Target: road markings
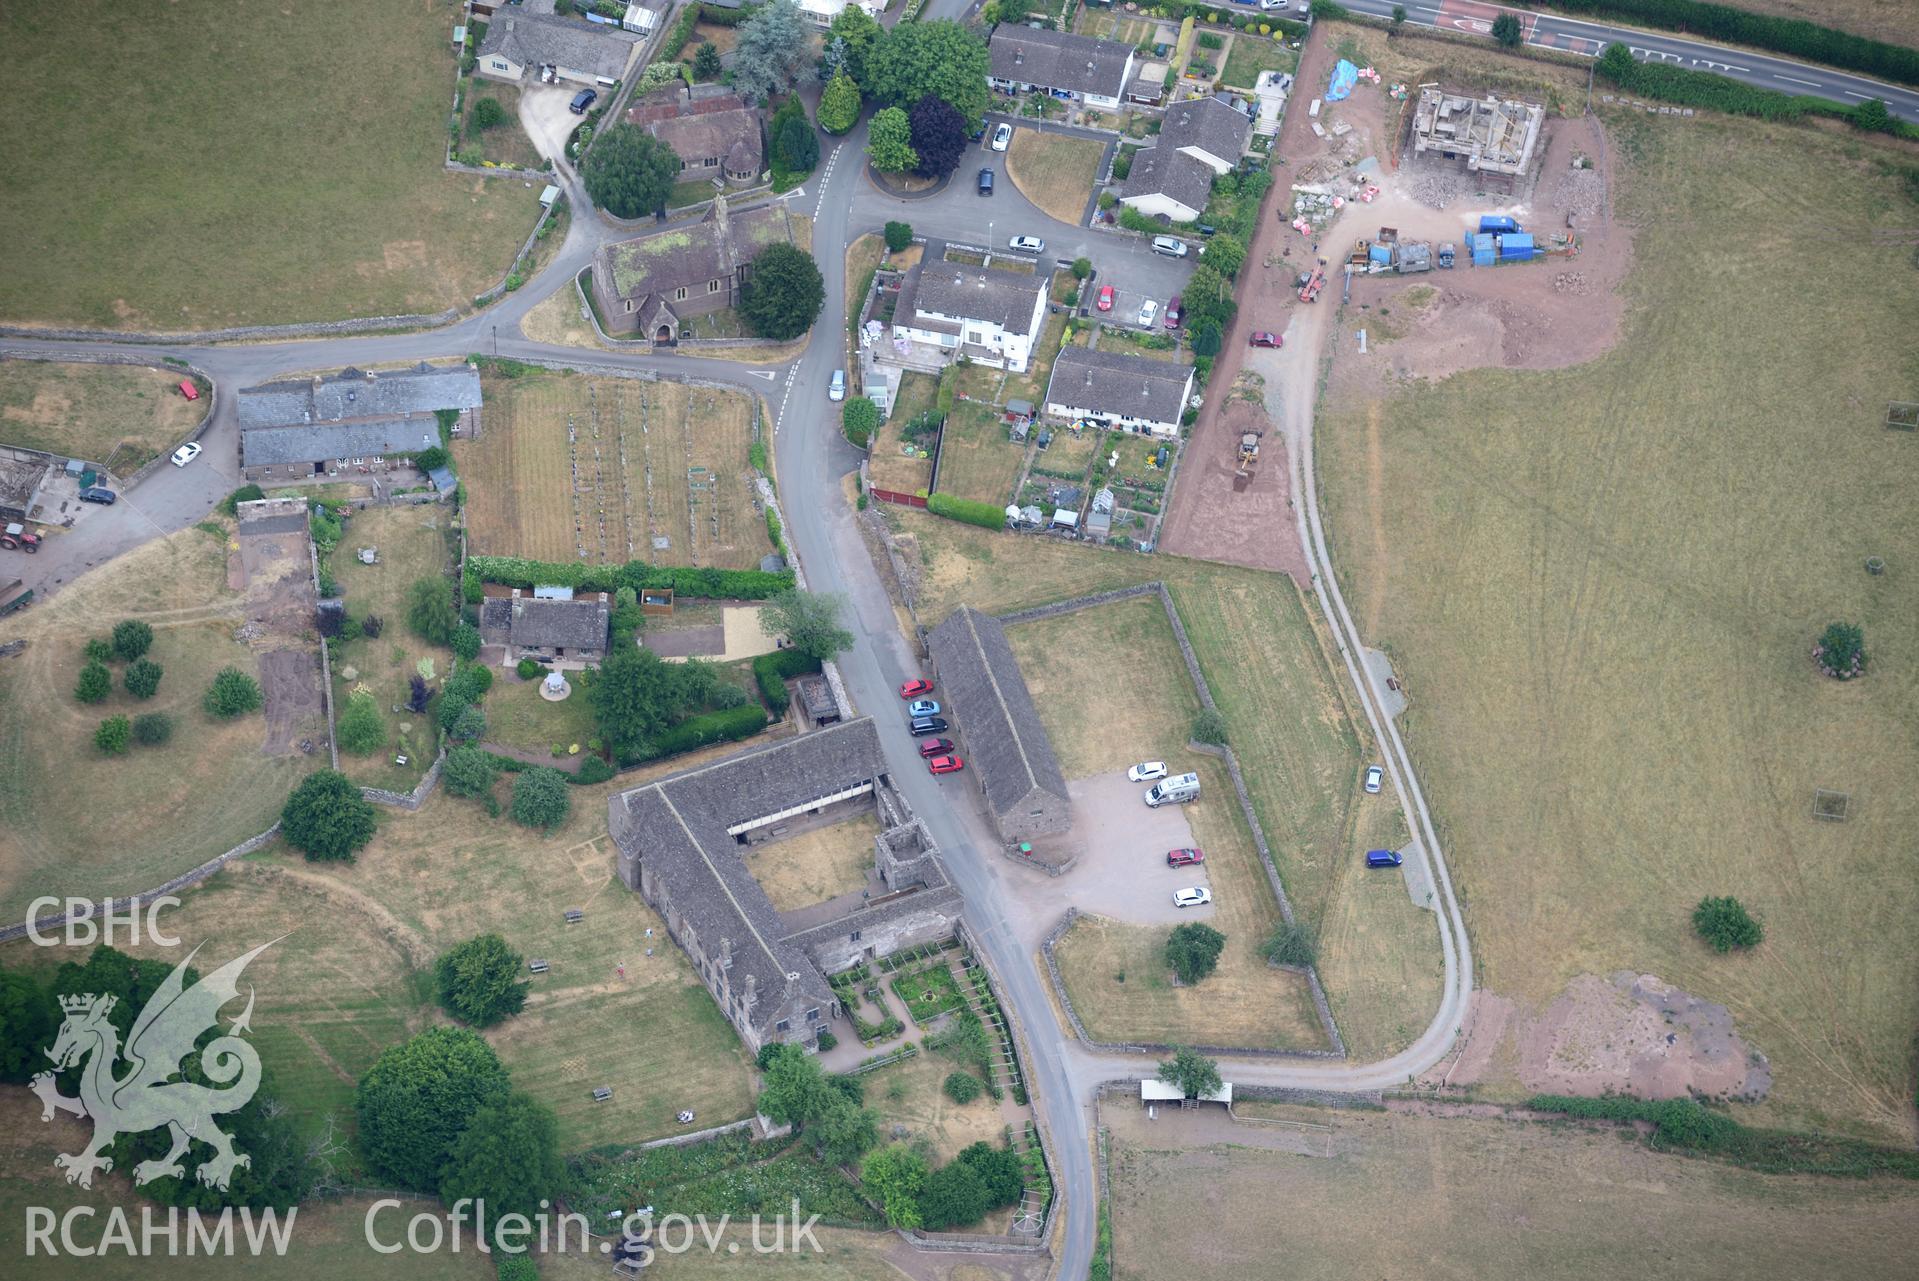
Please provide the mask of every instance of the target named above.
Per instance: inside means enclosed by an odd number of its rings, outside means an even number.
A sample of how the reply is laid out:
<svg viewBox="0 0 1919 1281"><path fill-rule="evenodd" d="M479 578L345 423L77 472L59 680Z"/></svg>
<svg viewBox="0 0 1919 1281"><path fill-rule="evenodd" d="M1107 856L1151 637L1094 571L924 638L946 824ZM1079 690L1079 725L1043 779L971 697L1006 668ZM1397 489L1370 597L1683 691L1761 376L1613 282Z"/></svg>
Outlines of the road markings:
<svg viewBox="0 0 1919 1281"><path fill-rule="evenodd" d="M1813 88L1821 87L1815 82L1775 73L1775 78L1784 81Z"/></svg>
<svg viewBox="0 0 1919 1281"><path fill-rule="evenodd" d="M777 376L776 372L772 371L748 370L749 375L763 378L770 382L775 380Z"/></svg>
<svg viewBox="0 0 1919 1281"><path fill-rule="evenodd" d="M1872 100L1872 96L1855 92L1846 89L1845 93L1849 96L1868 101Z"/></svg>
<svg viewBox="0 0 1919 1281"><path fill-rule="evenodd" d="M786 380L786 387L781 399L779 409L775 417L774 431L775 437L783 427L786 411L800 366L796 364L789 368ZM769 379L774 375L768 374Z"/></svg>

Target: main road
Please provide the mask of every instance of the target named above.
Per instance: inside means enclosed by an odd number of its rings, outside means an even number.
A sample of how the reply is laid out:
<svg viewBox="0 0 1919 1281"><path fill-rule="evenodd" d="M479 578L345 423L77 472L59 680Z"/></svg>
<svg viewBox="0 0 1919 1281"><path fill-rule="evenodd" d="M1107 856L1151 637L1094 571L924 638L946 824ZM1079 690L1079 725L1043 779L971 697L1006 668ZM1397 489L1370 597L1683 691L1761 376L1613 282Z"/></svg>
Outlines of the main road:
<svg viewBox="0 0 1919 1281"><path fill-rule="evenodd" d="M570 283L602 242L624 235L586 207L573 182L578 213L556 258L529 285L487 310L447 327L414 334L296 340L230 346L0 339L0 354L42 358L120 353L185 359L215 378L219 402L201 460L185 468L161 467L111 508L94 513L32 561L21 561L45 591L159 534L191 525L240 483L231 390L297 371L485 354L562 363L576 368L654 372L716 380L770 396L774 409L774 450L787 529L812 590L845 594L855 642L841 663L851 694L861 707L879 713L894 706L896 684L921 670L871 565L840 483L859 458L842 437L826 383L847 358L843 250L858 235L897 217L941 238L987 245L1009 234L1042 234L1052 257L1091 256L1104 272L1163 297L1179 287L1185 268L1149 253L1138 241L1054 221L1026 202L1007 181L992 200L976 197L968 170L1004 159L984 150L936 198L907 202L880 193L862 173L863 128L832 145L809 184L790 197L815 218L813 241L825 281L826 303L800 358L786 365L759 366L646 352L601 352L531 342L519 325L529 308ZM1151 1060L1093 1053L1061 1032L1030 947L1009 927L1004 907L1018 891L1013 871L971 800L958 803L923 768L903 727L882 734L890 769L943 848L966 901L967 920L1021 1029L1030 1092L1048 1138L1064 1212L1058 1276L1084 1277L1093 1251L1098 1193L1090 1125L1091 1095L1101 1082L1153 1073ZM1308 470L1295 472L1293 484L1323 606L1340 637L1348 671L1381 743L1413 829L1422 835L1442 892L1439 921L1445 971L1444 996L1425 1032L1402 1053L1374 1064L1229 1059L1221 1066L1235 1082L1332 1090L1370 1090L1399 1084L1438 1061L1453 1042L1470 993L1472 966L1459 909L1408 757L1363 664L1353 662L1360 641L1340 597L1316 514L1316 486Z"/></svg>
<svg viewBox="0 0 1919 1281"><path fill-rule="evenodd" d="M1825 97L1850 107L1874 98L1885 101L1893 116L1919 123L1919 90L1748 49L1727 47L1690 37L1501 6L1477 0L1444 0L1439 4L1405 3L1408 24L1489 37L1493 20L1502 14L1511 14L1520 20L1524 44L1597 58L1610 43L1625 43L1636 59L1718 74L1751 85L1791 95ZM1340 0L1347 9L1389 20L1397 0Z"/></svg>

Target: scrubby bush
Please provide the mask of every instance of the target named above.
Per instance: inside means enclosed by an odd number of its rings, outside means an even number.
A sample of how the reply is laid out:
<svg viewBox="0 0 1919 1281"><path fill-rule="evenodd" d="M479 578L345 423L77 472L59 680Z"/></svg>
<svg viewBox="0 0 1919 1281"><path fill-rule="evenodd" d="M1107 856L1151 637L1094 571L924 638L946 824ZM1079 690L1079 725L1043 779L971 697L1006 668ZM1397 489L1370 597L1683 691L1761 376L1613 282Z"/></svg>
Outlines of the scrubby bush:
<svg viewBox="0 0 1919 1281"><path fill-rule="evenodd" d="M116 624L112 632L112 646L115 657L123 661L130 661L140 658L150 649L154 634L150 625L141 620L129 619Z"/></svg>
<svg viewBox="0 0 1919 1281"><path fill-rule="evenodd" d="M481 636L479 630L469 623L461 622L453 631L450 643L454 653L461 660L470 662L478 658L481 647Z"/></svg>
<svg viewBox="0 0 1919 1281"><path fill-rule="evenodd" d="M1840 680L1852 679L1864 673L1868 656L1863 647L1863 629L1855 625L1836 621L1826 628L1813 652L1815 660L1826 674Z"/></svg>
<svg viewBox="0 0 1919 1281"><path fill-rule="evenodd" d="M1316 964L1316 933L1311 925L1301 920L1290 924L1282 920L1276 923L1271 934L1261 944L1262 954L1270 964L1307 968Z"/></svg>
<svg viewBox="0 0 1919 1281"><path fill-rule="evenodd" d="M357 756L367 756L380 749L386 741L386 726L372 694L363 690L352 693L338 719L336 733L340 749Z"/></svg>
<svg viewBox="0 0 1919 1281"><path fill-rule="evenodd" d="M498 99L490 96L478 99L473 106L471 119L474 126L481 130L495 128L505 123L508 117L503 105Z"/></svg>
<svg viewBox="0 0 1919 1281"><path fill-rule="evenodd" d="M1004 530L1006 521L1004 507L993 503L956 497L948 494L934 493L927 497L927 510L932 514L994 530Z"/></svg>
<svg viewBox="0 0 1919 1281"><path fill-rule="evenodd" d="M75 688L75 699L84 704L94 704L104 700L111 691L112 683L110 671L103 662L89 661L81 670Z"/></svg>
<svg viewBox="0 0 1919 1281"><path fill-rule="evenodd" d="M322 769L308 776L290 795L281 812L281 836L295 848L301 850L309 860L348 860L370 840L377 824L373 805L363 797L358 787L344 775L332 769Z"/></svg>
<svg viewBox="0 0 1919 1281"><path fill-rule="evenodd" d="M155 746L164 744L170 740L173 729L173 718L165 713L155 712L140 715L132 721L132 730L135 741L145 746Z"/></svg>
<svg viewBox="0 0 1919 1281"><path fill-rule="evenodd" d="M1223 716L1216 708L1203 708L1195 717L1191 734L1193 740L1200 743L1218 746L1225 745L1228 741L1227 725Z"/></svg>
<svg viewBox="0 0 1919 1281"><path fill-rule="evenodd" d="M262 705L263 698L259 684L253 677L233 667L225 667L217 673L203 699L203 708L210 715L219 719L230 719L257 709Z"/></svg>
<svg viewBox="0 0 1919 1281"><path fill-rule="evenodd" d="M107 755L121 755L129 750L132 737L131 722L126 715L116 715L103 720L96 729L93 742L97 750Z"/></svg>
<svg viewBox="0 0 1919 1281"><path fill-rule="evenodd" d="M510 813L514 820L525 826L549 830L563 823L569 814L571 801L564 774L546 766L522 771L515 780Z"/></svg>
<svg viewBox="0 0 1919 1281"><path fill-rule="evenodd" d="M913 238L913 230L910 224L903 221L892 220L886 223L884 229L884 240L887 249L892 252L904 251L911 243Z"/></svg>
<svg viewBox="0 0 1919 1281"><path fill-rule="evenodd" d="M87 662L104 664L114 658L114 651L111 642L105 638L95 637L87 640L83 647L83 656Z"/></svg>
<svg viewBox="0 0 1919 1281"><path fill-rule="evenodd" d="M615 769L604 758L592 754L584 759L578 771L573 777L576 784L583 785L591 785L607 781L615 776Z"/></svg>
<svg viewBox="0 0 1919 1281"><path fill-rule="evenodd" d="M973 1101L983 1090L977 1078L966 1072L955 1072L948 1075L943 1082L943 1090L952 1101L962 1105Z"/></svg>
<svg viewBox="0 0 1919 1281"><path fill-rule="evenodd" d="M1695 930L1716 951L1723 954L1736 948L1744 949L1756 946L1763 938L1763 928L1735 897L1704 897L1693 910L1692 920Z"/></svg>
<svg viewBox="0 0 1919 1281"><path fill-rule="evenodd" d="M418 580L409 588L407 622L411 630L429 642L440 645L449 644L460 621L444 578L433 576Z"/></svg>
<svg viewBox="0 0 1919 1281"><path fill-rule="evenodd" d="M523 680L534 680L543 677L547 669L535 659L529 658L523 658L516 664L516 673Z"/></svg>
<svg viewBox="0 0 1919 1281"><path fill-rule="evenodd" d="M442 780L448 791L457 796L468 797L480 796L489 792L498 776L501 767L497 758L476 746L463 743L449 750L442 772Z"/></svg>

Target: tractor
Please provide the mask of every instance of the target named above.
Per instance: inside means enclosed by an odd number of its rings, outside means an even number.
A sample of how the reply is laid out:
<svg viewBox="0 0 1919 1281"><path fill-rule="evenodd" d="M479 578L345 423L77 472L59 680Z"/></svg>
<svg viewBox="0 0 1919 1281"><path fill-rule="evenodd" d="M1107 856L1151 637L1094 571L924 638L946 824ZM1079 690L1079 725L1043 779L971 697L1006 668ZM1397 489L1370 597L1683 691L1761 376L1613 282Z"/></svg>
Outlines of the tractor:
<svg viewBox="0 0 1919 1281"><path fill-rule="evenodd" d="M0 534L0 550L17 550L35 554L40 549L41 539L37 533L28 532L21 523L9 523Z"/></svg>
<svg viewBox="0 0 1919 1281"><path fill-rule="evenodd" d="M1262 433L1258 431L1247 431L1241 435L1238 447L1237 464L1233 479L1233 492L1243 492L1249 487L1257 464Z"/></svg>

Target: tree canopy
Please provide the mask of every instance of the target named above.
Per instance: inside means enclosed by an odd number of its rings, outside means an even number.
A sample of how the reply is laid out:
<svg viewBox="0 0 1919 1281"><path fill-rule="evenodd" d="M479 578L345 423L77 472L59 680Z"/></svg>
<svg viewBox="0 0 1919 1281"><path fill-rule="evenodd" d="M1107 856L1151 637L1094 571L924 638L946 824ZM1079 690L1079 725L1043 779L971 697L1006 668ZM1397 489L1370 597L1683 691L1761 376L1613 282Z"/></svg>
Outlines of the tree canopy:
<svg viewBox="0 0 1919 1281"><path fill-rule="evenodd" d="M927 1178L927 1162L916 1152L902 1144L894 1144L867 1155L861 1167L861 1181L865 1190L881 1202L888 1226L900 1229L914 1229L921 1226L922 1220L919 1205L919 1194Z"/></svg>
<svg viewBox="0 0 1919 1281"><path fill-rule="evenodd" d="M1244 261L1246 253L1245 243L1238 237L1230 233L1220 232L1207 242L1203 255L1204 264L1212 268L1223 276L1229 278L1236 277Z"/></svg>
<svg viewBox="0 0 1919 1281"><path fill-rule="evenodd" d="M805 174L817 166L819 155L818 139L799 96L795 94L788 98L770 120L768 130L774 166L791 175Z"/></svg>
<svg viewBox="0 0 1919 1281"><path fill-rule="evenodd" d="M835 40L841 41L838 70L859 84L866 84L872 51L886 36L885 30L878 21L855 4L849 4L834 20L828 30L829 42Z"/></svg>
<svg viewBox="0 0 1919 1281"><path fill-rule="evenodd" d="M0 968L0 1083L21 1084L48 1065L43 1052L51 1046L61 1020L61 1015L52 992L28 974Z"/></svg>
<svg viewBox="0 0 1919 1281"><path fill-rule="evenodd" d="M929 1231L944 1231L975 1223L984 1216L988 1207L988 1194L984 1179L974 1166L960 1161L952 1161L932 1172L924 1182L918 1197L922 1226Z"/></svg>
<svg viewBox="0 0 1919 1281"><path fill-rule="evenodd" d="M701 81L709 81L719 77L723 69L719 51L713 41L704 41L698 46L692 65L692 71L695 79Z"/></svg>
<svg viewBox="0 0 1919 1281"><path fill-rule="evenodd" d="M823 661L851 647L854 638L840 623L841 612L845 604L843 596L830 593L818 594L791 588L769 599L763 608L766 625L777 633L785 635L796 650Z"/></svg>
<svg viewBox="0 0 1919 1281"><path fill-rule="evenodd" d="M477 935L442 954L436 962L435 974L440 1004L449 1014L475 1027L488 1027L522 1010L529 986L522 978L523 955L509 947L497 933Z"/></svg>
<svg viewBox="0 0 1919 1281"><path fill-rule="evenodd" d="M383 718L372 694L364 690L357 690L348 697L345 708L340 715L335 729L340 749L356 756L367 756L381 748L386 740L386 731Z"/></svg>
<svg viewBox="0 0 1919 1281"><path fill-rule="evenodd" d="M75 698L86 705L101 702L110 694L112 687L111 672L102 661L89 661L83 667L76 682Z"/></svg>
<svg viewBox="0 0 1919 1281"><path fill-rule="evenodd" d="M844 73L833 76L823 91L817 115L818 127L835 136L845 134L857 123L862 104L859 86ZM863 12L854 7L849 6L848 13Z"/></svg>
<svg viewBox="0 0 1919 1281"><path fill-rule="evenodd" d="M1181 1090L1185 1097L1194 1098L1215 1093L1221 1088L1222 1080L1215 1061L1189 1048L1175 1046L1173 1059L1160 1063L1158 1070L1160 1080Z"/></svg>
<svg viewBox="0 0 1919 1281"><path fill-rule="evenodd" d="M954 106L964 118L969 131L981 126L987 101L989 60L985 41L953 19L899 24L876 45L869 59L868 73L860 81L872 97L889 106L905 108L930 93Z"/></svg>
<svg viewBox="0 0 1919 1281"><path fill-rule="evenodd" d="M139 658L129 664L123 675L124 684L129 693L140 699L150 698L156 693L163 674L162 666L151 659Z"/></svg>
<svg viewBox="0 0 1919 1281"><path fill-rule="evenodd" d="M732 64L733 88L746 100L753 103L792 89L806 66L809 55L808 37L811 29L793 0L767 0L740 27Z"/></svg>
<svg viewBox="0 0 1919 1281"><path fill-rule="evenodd" d="M454 1142L444 1165L438 1191L449 1206L464 1198L485 1202L488 1222L496 1223L500 1217L514 1212L531 1218L539 1212L542 1200L552 1198L564 1185L567 1170L559 1151L557 1124L552 1112L524 1092L515 1089L496 1101L482 1102Z"/></svg>
<svg viewBox="0 0 1919 1281"><path fill-rule="evenodd" d="M460 1136L483 1107L501 1102L508 1091L508 1076L491 1047L477 1034L464 1028L433 1028L385 1051L359 1083L356 1100L361 1149L371 1170L411 1191L438 1192Z"/></svg>
<svg viewBox="0 0 1919 1281"><path fill-rule="evenodd" d="M1188 984L1196 983L1213 973L1226 937L1211 926L1195 921L1176 926L1170 933L1165 948L1165 961L1182 982Z"/></svg>
<svg viewBox="0 0 1919 1281"><path fill-rule="evenodd" d="M154 635L152 627L142 620L129 619L117 623L111 632L111 643L114 655L124 661L136 660L146 654L152 644Z"/></svg>
<svg viewBox="0 0 1919 1281"><path fill-rule="evenodd" d="M583 174L588 193L595 205L616 217L630 219L637 218L663 210L679 175L679 157L668 147L637 125L620 123L606 130L586 155Z"/></svg>
<svg viewBox="0 0 1919 1281"><path fill-rule="evenodd" d="M450 750L442 770L442 782L452 794L464 797L480 796L490 791L501 769L499 761L489 753L471 744L462 744Z"/></svg>
<svg viewBox="0 0 1919 1281"><path fill-rule="evenodd" d="M890 220L885 223L883 231L884 242L888 250L892 252L904 251L911 243L913 238L913 229L910 223L896 220Z"/></svg>
<svg viewBox="0 0 1919 1281"><path fill-rule="evenodd" d="M783 342L805 334L820 314L825 298L823 277L812 256L795 245L777 241L759 252L742 289L740 310L759 336Z"/></svg>
<svg viewBox="0 0 1919 1281"><path fill-rule="evenodd" d="M903 173L918 167L918 156L911 144L911 126L907 112L897 107L888 107L876 113L870 121L866 152L874 168L884 173Z"/></svg>
<svg viewBox="0 0 1919 1281"><path fill-rule="evenodd" d="M549 767L535 767L521 771L514 780L510 814L515 821L525 826L550 830L564 822L570 812L570 792L565 777L560 771Z"/></svg>
<svg viewBox="0 0 1919 1281"><path fill-rule="evenodd" d="M414 581L408 591L407 623L411 630L424 639L439 645L449 645L460 620L453 603L451 587L447 580L438 576L431 576Z"/></svg>
<svg viewBox="0 0 1919 1281"><path fill-rule="evenodd" d="M233 667L226 667L217 672L203 700L203 708L210 715L220 719L228 719L258 709L262 702L262 694L257 681L251 676Z"/></svg>
<svg viewBox="0 0 1919 1281"><path fill-rule="evenodd" d="M1751 948L1763 940L1763 928L1735 897L1704 897L1694 909L1692 921L1696 931L1716 951L1723 954L1735 949Z"/></svg>
<svg viewBox="0 0 1919 1281"><path fill-rule="evenodd" d="M373 806L361 794L358 786L338 771L323 768L305 778L289 796L281 811L281 834L293 848L299 849L311 860L348 860L372 839L377 823Z"/></svg>
<svg viewBox="0 0 1919 1281"><path fill-rule="evenodd" d="M955 107L933 94L926 94L915 103L909 113L910 136L911 144L918 157L917 173L923 177L934 178L947 176L957 167L969 144L969 134L965 119Z"/></svg>
<svg viewBox="0 0 1919 1281"><path fill-rule="evenodd" d="M842 427L847 438L858 447L864 448L883 420L877 407L873 401L863 396L848 397L842 409Z"/></svg>
<svg viewBox="0 0 1919 1281"><path fill-rule="evenodd" d="M587 692L595 717L603 735L617 755L629 755L666 728L687 705L678 673L653 651L636 646L625 646L611 651Z"/></svg>

